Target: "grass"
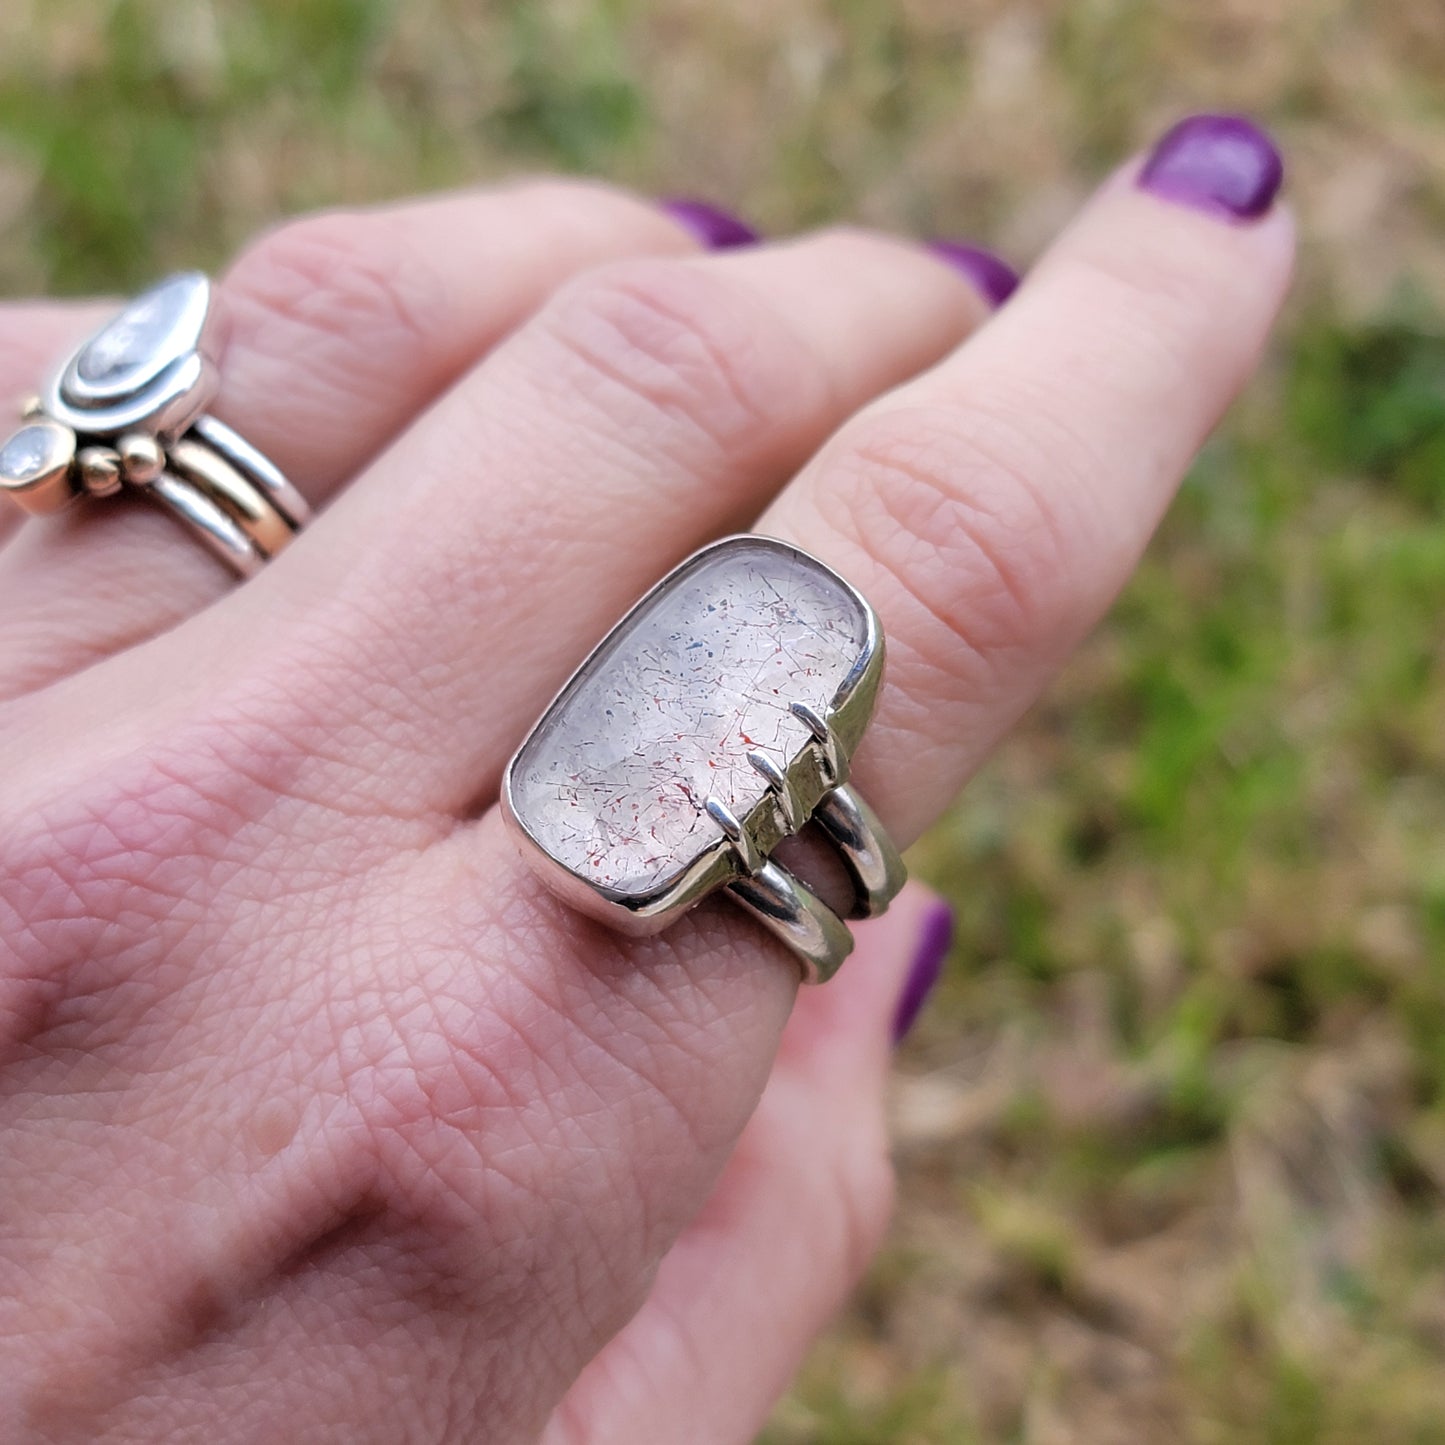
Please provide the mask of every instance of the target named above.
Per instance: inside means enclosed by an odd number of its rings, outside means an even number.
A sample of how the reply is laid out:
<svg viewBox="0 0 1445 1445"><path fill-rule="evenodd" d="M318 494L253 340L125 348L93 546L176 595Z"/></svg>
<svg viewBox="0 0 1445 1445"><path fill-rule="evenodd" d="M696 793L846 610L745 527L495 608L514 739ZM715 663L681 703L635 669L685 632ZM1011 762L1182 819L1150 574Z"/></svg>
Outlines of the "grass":
<svg viewBox="0 0 1445 1445"><path fill-rule="evenodd" d="M1171 0L781 0L766 8L731 0L454 0L210 0L8 0L0 24L0 284L12 291L122 288L174 263L217 264L253 227L295 210L544 167L594 171L651 191L702 191L780 232L833 217L989 240L1026 262L1109 165L1191 107L1247 107L1285 138L1305 237L1302 284L1261 381L1201 461L1143 570L1108 624L916 856L961 908L959 943L942 994L901 1061L895 1106L904 1201L891 1247L769 1428L770 1445L1179 1440L1198 1445L1445 1441L1445 710L1445 341L1444 20L1427 0Z"/></svg>

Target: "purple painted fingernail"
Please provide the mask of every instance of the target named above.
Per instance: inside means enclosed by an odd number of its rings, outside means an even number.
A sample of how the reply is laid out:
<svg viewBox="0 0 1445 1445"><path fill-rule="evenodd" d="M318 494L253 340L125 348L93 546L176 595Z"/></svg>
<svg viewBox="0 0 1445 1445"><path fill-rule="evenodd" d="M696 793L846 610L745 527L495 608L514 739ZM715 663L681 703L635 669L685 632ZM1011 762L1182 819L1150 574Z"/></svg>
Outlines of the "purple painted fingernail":
<svg viewBox="0 0 1445 1445"><path fill-rule="evenodd" d="M730 249L757 244L761 238L759 233L736 215L697 199L676 197L663 199L659 204L662 210L697 238L706 249L714 251Z"/></svg>
<svg viewBox="0 0 1445 1445"><path fill-rule="evenodd" d="M939 239L928 242L928 250L961 273L995 308L1002 305L1018 287L1020 280L1018 273L1005 261L990 251L965 243Z"/></svg>
<svg viewBox="0 0 1445 1445"><path fill-rule="evenodd" d="M894 1044L900 1043L912 1029L942 975L944 962L952 946L954 930L954 911L948 904L940 900L931 906L924 916L913 960L896 1008L892 1034Z"/></svg>
<svg viewBox="0 0 1445 1445"><path fill-rule="evenodd" d="M1284 181L1282 156L1268 135L1245 117L1229 115L1200 115L1180 121L1158 142L1139 175L1139 186L1157 196L1233 220L1255 220L1269 211Z"/></svg>

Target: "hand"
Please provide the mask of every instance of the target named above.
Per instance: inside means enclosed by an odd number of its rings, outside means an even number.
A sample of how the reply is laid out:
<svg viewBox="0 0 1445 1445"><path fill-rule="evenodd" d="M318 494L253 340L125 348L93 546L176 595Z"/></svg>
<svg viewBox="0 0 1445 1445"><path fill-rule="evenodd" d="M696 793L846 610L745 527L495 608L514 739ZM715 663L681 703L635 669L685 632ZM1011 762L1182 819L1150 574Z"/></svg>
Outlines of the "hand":
<svg viewBox="0 0 1445 1445"><path fill-rule="evenodd" d="M907 893L833 984L798 999L792 961L735 910L707 905L657 939L629 944L555 903L517 860L492 808L505 759L588 647L667 566L710 538L750 522L823 558L873 601L888 633L891 669L855 776L901 843L927 826L1105 609L1134 564L1193 453L1254 364L1287 281L1292 239L1265 141L1245 131L1198 124L1111 180L1002 311L935 255L897 240L846 229L706 257L658 210L602 188L551 183L303 221L260 240L224 280L236 323L218 413L279 461L326 511L260 578L238 588L159 511L115 503L12 529L0 558L0 941L0 1432L7 1441L348 1441L745 1442L880 1238L890 1189L880 1102L890 1021L929 901ZM38 305L0 314L0 383L18 393L97 320L93 309Z"/></svg>

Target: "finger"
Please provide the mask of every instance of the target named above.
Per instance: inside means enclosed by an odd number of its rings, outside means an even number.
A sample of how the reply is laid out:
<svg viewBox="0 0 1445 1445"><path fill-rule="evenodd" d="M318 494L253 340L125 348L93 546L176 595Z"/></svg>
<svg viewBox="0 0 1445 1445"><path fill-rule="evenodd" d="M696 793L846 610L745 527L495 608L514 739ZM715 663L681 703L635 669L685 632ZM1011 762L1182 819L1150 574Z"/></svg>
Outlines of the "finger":
<svg viewBox="0 0 1445 1445"><path fill-rule="evenodd" d="M876 727L860 748L855 777L903 842L938 815L990 740L1012 721L1119 586L1202 437L1254 365L1285 288L1292 246L1288 219L1276 211L1238 223L1143 192L1128 174L1103 192L1007 308L938 370L890 395L840 433L764 520L767 529L805 546L859 586L881 613L892 657ZM556 901L524 870L494 811L432 852L433 864L454 889L464 934L496 929L519 942L484 984L458 968L438 983L452 1001L476 988L475 1010L524 1018L546 1078L571 1073L580 1110L588 1099L608 1099L609 1157L630 1160L640 1197L592 1243L609 1261L608 1282L580 1286L591 1302L648 1268L708 1188L725 1143L746 1119L795 990L783 953L721 903L700 909L655 939L627 946ZM591 1155L547 1157L551 1186L585 1190ZM461 1003L452 1036L469 1059L485 1046ZM478 1080L476 1127L492 1122L486 1081Z"/></svg>
<svg viewBox="0 0 1445 1445"><path fill-rule="evenodd" d="M853 409L934 361L984 318L988 302L967 279L912 244L862 232L837 231L727 256L634 262L590 272L567 289L376 464L327 519L325 553L283 558L215 624L233 638L256 636L278 616L298 617L289 667L332 677L337 705L327 713L353 736L344 786L384 787L387 808L451 811L492 793L505 756L582 649L668 563L721 531L744 524ZM484 460L484 486L457 456ZM315 750L336 758L337 749L318 739ZM375 746L356 749L358 727Z"/></svg>
<svg viewBox="0 0 1445 1445"><path fill-rule="evenodd" d="M363 212L321 214L282 226L245 251L220 284L221 301L232 322L215 413L273 459L315 504L324 501L479 357L530 314L561 281L585 267L622 256L692 250L687 232L652 205L599 185L549 181L453 195ZM165 628L226 591L233 583L223 567L158 508L128 498L109 505L86 505L22 529L0 563L0 697L33 688ZM64 350L60 347L29 374L33 389Z"/></svg>
<svg viewBox="0 0 1445 1445"><path fill-rule="evenodd" d="M857 951L834 987L803 993L790 1019L768 1085L707 1205L670 1251L640 1312L585 1370L553 1418L543 1445L586 1440L592 1445L626 1445L641 1439L686 1440L692 1445L743 1445L754 1438L805 1355L872 1257L887 1222L892 1191L883 1103L892 1057L892 1022L912 976L934 972L951 910L929 889L910 883L885 917L859 926Z"/></svg>
<svg viewBox="0 0 1445 1445"><path fill-rule="evenodd" d="M856 777L903 839L915 837L1032 700L1121 589L1196 451L1256 364L1287 287L1293 255L1293 222L1281 208L1241 217L1208 189L1166 199L1147 184L1157 160L1121 172L1045 259L995 324L935 370L879 402L845 429L762 519L761 530L797 542L831 563L874 602L889 638L890 676ZM1252 128L1236 137L1241 155L1224 154L1214 190L1228 193L1234 163L1271 196L1279 178L1277 154ZM1165 141L1155 158L1191 144L1188 130ZM1196 134L1207 167L1212 131L1205 124Z"/></svg>

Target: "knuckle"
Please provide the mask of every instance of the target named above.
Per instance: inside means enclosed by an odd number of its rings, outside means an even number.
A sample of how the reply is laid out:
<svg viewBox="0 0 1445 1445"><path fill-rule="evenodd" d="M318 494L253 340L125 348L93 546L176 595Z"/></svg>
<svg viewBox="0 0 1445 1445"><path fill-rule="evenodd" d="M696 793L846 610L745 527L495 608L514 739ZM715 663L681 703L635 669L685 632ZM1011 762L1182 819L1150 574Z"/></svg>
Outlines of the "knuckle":
<svg viewBox="0 0 1445 1445"><path fill-rule="evenodd" d="M542 173L519 175L505 184L505 191L517 202L528 207L535 205L542 208L554 207L565 213L571 213L578 205L598 197L626 197L628 193L606 181L582 176L575 177Z"/></svg>
<svg viewBox="0 0 1445 1445"><path fill-rule="evenodd" d="M957 670L956 649L961 642L971 656L990 666L1007 655L1035 645L1069 603L1071 557L1058 495L1076 495L1079 489L1059 480L1058 448L1001 412L974 405L966 415L933 405L880 412L861 423L829 484L842 522L922 619L913 636Z"/></svg>
<svg viewBox="0 0 1445 1445"><path fill-rule="evenodd" d="M563 1003L516 977L494 980L481 992L463 978L455 942L447 942L402 994L376 1003L369 1017L348 1032L344 1085L375 1192L394 1217L409 1220L423 1239L442 1246L484 1232L488 1241L486 1287L530 1290L553 1313L558 1343L609 1335L639 1302L647 1285L647 1264L640 1250L619 1249L615 1233L619 1218L649 1219L646 1182L638 1178L627 1143L644 1118L666 1107L641 1080L616 1065L613 1043L576 1028L562 1046Z"/></svg>
<svg viewBox="0 0 1445 1445"><path fill-rule="evenodd" d="M64 792L22 825L0 824L0 1040L11 1045L47 1032L63 999L108 990L120 971L129 976L165 961L163 938L174 942L178 929L195 925L193 854L182 864L168 849L197 827L203 828L195 797L174 778L143 774L89 779L85 790Z"/></svg>
<svg viewBox="0 0 1445 1445"><path fill-rule="evenodd" d="M635 1133L680 1132L691 1141L690 1122L627 1046L619 1046L578 1001L555 996L553 984L519 974L491 977L480 990L462 969L454 942L442 943L425 972L380 1008L365 1030L370 1042L350 1049L350 1083L384 1177L410 1213L446 1227L457 1218L547 1220L549 1188L593 1208L605 1198L618 1206L643 1187L628 1172L623 1142ZM482 1139L509 1144L483 1159L477 1147ZM600 1096L609 1102L604 1113L587 1104Z"/></svg>
<svg viewBox="0 0 1445 1445"><path fill-rule="evenodd" d="M424 364L430 335L444 305L440 284L393 219L385 213L329 212L288 223L263 236L238 259L227 278L226 289L232 304L235 338L248 351L269 359L285 358L292 367L312 357L323 359L327 371L365 372L364 380L381 371L393 376Z"/></svg>
<svg viewBox="0 0 1445 1445"><path fill-rule="evenodd" d="M701 265L663 259L610 264L587 273L562 290L542 315L544 336L562 353L562 366L552 369L553 384L627 436L648 434L650 447L683 453L700 440L735 457L740 445L754 455L774 445L801 413L819 406L824 383L819 363L799 337L746 286Z"/></svg>
<svg viewBox="0 0 1445 1445"><path fill-rule="evenodd" d="M1207 272L1213 253L1212 245L1179 245L1177 237L1172 244L1120 248L1099 243L1058 258L1055 263L1064 274L1059 284L1079 294L1091 296L1097 314L1125 319L1138 317L1143 331L1164 335L1174 342L1210 326L1220 315L1219 295L1214 288L1201 284L1201 274Z"/></svg>
<svg viewBox="0 0 1445 1445"><path fill-rule="evenodd" d="M33 928L38 920L75 911L100 918L133 916L138 900L163 887L166 860L181 853L194 856L201 836L214 827L224 831L235 819L217 816L225 806L154 758L143 762L127 761L82 774L50 798L25 825L9 829L3 848L6 893L11 901L22 900L15 912L30 919Z"/></svg>
<svg viewBox="0 0 1445 1445"><path fill-rule="evenodd" d="M882 263L901 265L916 264L920 258L918 244L906 238L860 224L836 221L808 233L809 252L816 257L818 274L847 274L855 268L876 268Z"/></svg>

